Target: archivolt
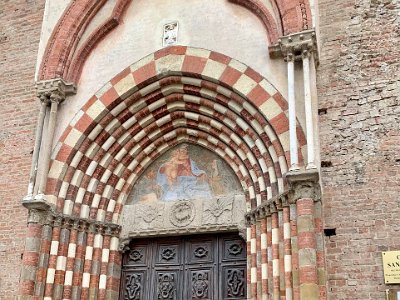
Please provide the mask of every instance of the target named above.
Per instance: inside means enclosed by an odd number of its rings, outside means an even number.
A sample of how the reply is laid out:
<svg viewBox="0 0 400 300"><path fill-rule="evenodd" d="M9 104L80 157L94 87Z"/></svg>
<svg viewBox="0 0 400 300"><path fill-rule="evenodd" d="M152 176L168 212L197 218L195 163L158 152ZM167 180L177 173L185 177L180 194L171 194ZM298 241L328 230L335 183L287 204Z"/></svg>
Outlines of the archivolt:
<svg viewBox="0 0 400 300"><path fill-rule="evenodd" d="M134 183L151 162L173 146L183 142L195 143L212 150L228 163L237 175L245 192L249 209L287 189L283 177L287 170L288 146L288 124L285 112L287 108L286 102L273 86L251 69L224 55L206 50L182 47L171 47L152 54L126 69L108 83L80 109L58 143L49 175L48 194L60 212L100 221L117 222L125 201ZM304 138L300 128L299 145L304 146Z"/></svg>

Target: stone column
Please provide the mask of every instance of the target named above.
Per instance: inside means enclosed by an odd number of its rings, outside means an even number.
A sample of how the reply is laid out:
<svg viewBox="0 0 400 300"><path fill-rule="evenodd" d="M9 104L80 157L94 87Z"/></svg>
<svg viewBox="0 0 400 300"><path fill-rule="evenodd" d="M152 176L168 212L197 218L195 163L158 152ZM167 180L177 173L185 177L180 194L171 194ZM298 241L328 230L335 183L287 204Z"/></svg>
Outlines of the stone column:
<svg viewBox="0 0 400 300"><path fill-rule="evenodd" d="M307 48L302 51L303 72L304 88L304 103L305 107L306 127L307 151L307 164L306 169L315 169L316 167L315 163L314 146L314 129L313 120L311 95L310 62L311 57L312 59L313 47L313 43L309 47L307 43Z"/></svg>
<svg viewBox="0 0 400 300"><path fill-rule="evenodd" d="M113 230L111 234L110 247L108 264L107 269L107 273L106 292L105 299L108 300L117 299L119 295L119 285L120 287L122 260L123 252L127 250L127 246L130 241L125 241L126 243L120 244L118 236L118 231Z"/></svg>
<svg viewBox="0 0 400 300"><path fill-rule="evenodd" d="M293 173L289 172L286 176L291 188L291 202L296 202L297 214L297 234L299 271L300 299L315 300L320 299L320 289L317 268L317 250L316 237L317 235L315 223L315 202L320 201L319 175L317 171L312 170Z"/></svg>
<svg viewBox="0 0 400 300"><path fill-rule="evenodd" d="M43 163L41 167L41 175L39 179L38 194L34 199L42 199L46 189L47 179L48 169L49 171L50 158L52 147L55 129L57 116L58 105L63 101L63 97L58 93L53 93L50 97L50 101L51 105L47 127L46 137L44 142L43 157Z"/></svg>
<svg viewBox="0 0 400 300"><path fill-rule="evenodd" d="M289 51L286 56L287 64L288 89L288 95L289 117L289 124L290 146L290 170L299 170L298 161L298 150L297 139L296 124L295 89L294 64L295 58L293 52Z"/></svg>
<svg viewBox="0 0 400 300"><path fill-rule="evenodd" d="M59 104L66 99L67 96L76 93L76 88L74 85L65 83L62 79L58 78L58 79L49 80L38 82L36 87L38 97L41 101L41 106L36 133L35 144L33 153L32 164L27 196L24 198L23 203L27 203L33 201L44 202L44 196L47 180L47 175L49 167L52 147L54 140L54 133L56 125L57 112ZM47 113L50 115L46 118ZM50 105L50 110L47 106Z"/></svg>
<svg viewBox="0 0 400 300"><path fill-rule="evenodd" d="M37 125L35 141L33 154L32 161L30 176L28 187L27 196L23 200L26 201L32 200L34 188L37 172L38 166L38 162L40 150L42 138L43 128L47 105L48 105L47 100L44 96L40 99L41 103L41 106L39 114L38 123Z"/></svg>
<svg viewBox="0 0 400 300"><path fill-rule="evenodd" d="M311 74L310 63L314 58L316 63L318 62L318 55L316 42L316 38L314 30L310 30L288 35L280 38L278 44L274 45L269 48L271 58L279 57L283 57L287 63L288 72L288 99L289 121L290 147L290 171L299 170L298 161L298 151L296 125L295 77L294 72L295 61L302 61L303 71L304 106L306 126L307 154L307 158L306 169L315 169L314 136L314 130L312 104L311 85Z"/></svg>

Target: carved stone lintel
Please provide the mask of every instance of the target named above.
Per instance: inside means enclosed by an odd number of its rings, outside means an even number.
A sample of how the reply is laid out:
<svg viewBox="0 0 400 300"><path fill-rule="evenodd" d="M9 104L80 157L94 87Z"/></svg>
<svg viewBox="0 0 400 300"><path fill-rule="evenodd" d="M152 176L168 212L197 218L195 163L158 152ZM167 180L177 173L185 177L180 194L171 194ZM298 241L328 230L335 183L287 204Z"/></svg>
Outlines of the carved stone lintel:
<svg viewBox="0 0 400 300"><path fill-rule="evenodd" d="M294 173L289 172L286 174L286 178L290 186L290 202L294 204L297 200L307 198L314 199L314 201L319 201L321 198L321 191L319 181L319 173L316 169L312 169L299 172L292 172Z"/></svg>
<svg viewBox="0 0 400 300"><path fill-rule="evenodd" d="M170 220L172 224L178 227L184 227L190 224L193 220L195 216L196 211L193 203L189 201L180 201L173 205L171 209L170 216Z"/></svg>
<svg viewBox="0 0 400 300"><path fill-rule="evenodd" d="M313 54L317 65L319 60L317 44L316 35L314 30L307 30L301 32L295 33L285 36L281 37L278 41L278 43L269 47L269 53L272 58L277 58L282 57L286 59L291 59L292 54L295 60L301 60L304 54L308 55Z"/></svg>
<svg viewBox="0 0 400 300"><path fill-rule="evenodd" d="M76 94L76 86L71 83L66 83L62 78L58 78L54 79L41 81L36 83L36 89L38 98L43 102L50 103L51 101L55 101L60 104L67 96L71 95Z"/></svg>

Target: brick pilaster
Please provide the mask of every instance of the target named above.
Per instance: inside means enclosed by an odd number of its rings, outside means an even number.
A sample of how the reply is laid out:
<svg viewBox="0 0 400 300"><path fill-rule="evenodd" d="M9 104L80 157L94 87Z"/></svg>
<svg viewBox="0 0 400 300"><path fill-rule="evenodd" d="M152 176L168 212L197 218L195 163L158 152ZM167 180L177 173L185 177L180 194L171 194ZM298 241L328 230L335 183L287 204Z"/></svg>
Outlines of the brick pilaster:
<svg viewBox="0 0 400 300"><path fill-rule="evenodd" d="M317 238L321 231L321 227L315 225L321 223L321 216L320 209L316 211L316 207L320 208L320 199L319 176L317 171L313 170L308 171L289 172L286 176L291 187L291 202L296 204L297 218L296 217L297 237L298 269L298 278L300 299L315 300L322 299L325 292L324 287L324 281L319 280L318 271L323 272L324 268L323 260L317 263L317 252L321 253L324 249L321 241L317 247Z"/></svg>
<svg viewBox="0 0 400 300"><path fill-rule="evenodd" d="M36 205L26 206L29 210L29 214L27 228L25 248L23 256L21 275L20 280L19 299L33 299L35 292L35 283L40 261L41 243L43 226L48 206L40 204Z"/></svg>

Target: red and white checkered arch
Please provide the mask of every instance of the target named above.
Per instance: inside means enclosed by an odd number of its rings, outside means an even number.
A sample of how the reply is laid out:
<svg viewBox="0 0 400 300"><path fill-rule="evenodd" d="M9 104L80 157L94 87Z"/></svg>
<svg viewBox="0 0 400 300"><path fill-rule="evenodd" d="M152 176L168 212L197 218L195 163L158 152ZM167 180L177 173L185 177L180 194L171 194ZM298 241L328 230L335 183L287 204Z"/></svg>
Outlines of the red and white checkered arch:
<svg viewBox="0 0 400 300"><path fill-rule="evenodd" d="M148 56L124 70L109 82L86 103L73 119L59 141L49 175L48 194L59 210L66 214L103 221L116 222L131 188L144 169L161 154L178 143L189 142L201 145L214 151L230 165L240 180L248 199L249 207L254 208L263 201L284 191L285 183L282 176L287 170L289 155L287 108L286 100L269 82L247 66L222 54L206 50L179 46L166 48ZM299 127L299 146L305 146L304 135Z"/></svg>
<svg viewBox="0 0 400 300"><path fill-rule="evenodd" d="M71 229L68 224L49 226L31 225L33 235L41 238L40 262L35 279L35 290L47 300L56 295L66 299L95 295L99 299L118 295L121 259L121 254L118 250L118 235L100 231L102 224L117 224L124 204L134 183L153 161L173 146L183 142L196 144L211 150L227 162L235 172L243 187L249 209L255 208L265 201L286 191L287 187L283 176L287 171L289 163L289 138L286 100L269 82L252 69L237 61L222 54L202 49L177 46L163 49L142 59L124 70L109 82L86 103L72 120L60 139L53 154L46 192L48 201L56 206L57 212L70 217L77 225ZM253 224L248 230L248 282L256 269L261 268L256 262L256 251L251 241L256 238L256 228ZM88 220L93 223L84 226L96 226L100 229L80 230L80 220ZM304 152L305 142L304 133L298 127L298 145ZM251 283L252 294L256 294L257 280ZM286 207L284 220L288 226L289 211ZM266 261L266 249L263 248L263 261ZM21 285L33 286L28 280ZM301 151L298 161L302 162ZM264 230L267 223L263 221Z"/></svg>

